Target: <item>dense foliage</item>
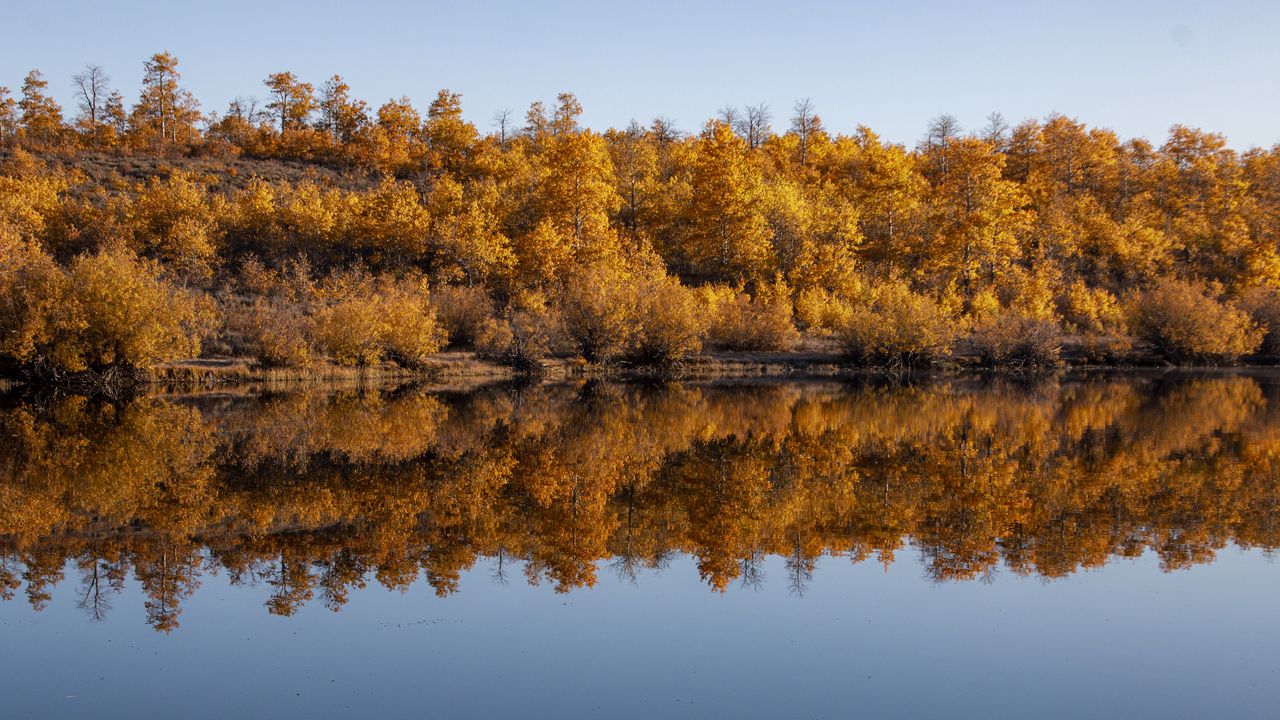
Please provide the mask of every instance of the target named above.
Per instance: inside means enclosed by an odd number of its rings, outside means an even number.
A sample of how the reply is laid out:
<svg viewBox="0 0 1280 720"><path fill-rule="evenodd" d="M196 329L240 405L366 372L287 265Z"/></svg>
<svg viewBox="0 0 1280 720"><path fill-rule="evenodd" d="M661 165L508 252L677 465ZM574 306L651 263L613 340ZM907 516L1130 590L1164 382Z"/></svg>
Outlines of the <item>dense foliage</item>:
<svg viewBox="0 0 1280 720"><path fill-rule="evenodd" d="M269 364L300 364L320 357L344 363L418 362L445 343L532 365L545 353L577 353L591 361L674 362L701 349L786 350L806 335L839 337L862 362L919 363L945 358L958 338L987 363L1053 363L1064 336L1094 359L1119 359L1137 343L1174 361L1228 360L1253 353L1277 331L1266 299L1280 287L1280 148L1233 151L1221 135L1175 125L1159 147L1059 116L1009 125L996 115L984 129L966 134L944 115L914 149L884 142L865 126L850 136L829 133L809 102L799 103L786 131L774 132L766 108L727 109L690 135L662 120L599 132L580 126L577 99L564 93L551 108L535 102L521 122L502 112L488 134L463 119L460 95L442 90L421 114L406 97L370 108L336 75L317 88L284 71L266 78L267 101L237 99L224 113L205 113L183 85L176 58L161 52L145 62L142 89L132 108L95 67L75 77L84 101L72 119L48 96L48 81L33 70L15 98L0 88L0 232L5 333L0 349L10 366L38 361L70 370L107 363L148 363L197 351L250 354ZM108 291L76 287L81 280L121 283L126 271L140 274L129 290L141 305L111 318L50 309L62 292L91 305ZM171 316L156 316L145 303L174 298ZM147 324L144 328L79 329L81 324ZM1021 329L1043 342L1012 347ZM192 302L217 319L195 323Z"/></svg>
<svg viewBox="0 0 1280 720"><path fill-rule="evenodd" d="M282 392L256 399L239 396L148 398L114 405L66 395L46 404L0 407L0 595L43 608L60 582L96 617L107 611L120 582L132 575L146 594L146 618L160 631L177 627L184 600L212 573L257 586L268 612L289 615L311 602L336 609L367 583L406 590L421 579L442 596L457 592L462 574L487 557L511 574L564 591L594 584L602 571L633 577L687 553L711 589L759 582L766 555L786 557L786 576L766 578L802 592L816 566L834 573L846 562L918 561L936 581L988 578L1000 571L1053 578L1151 552L1168 571L1210 561L1224 547L1280 548L1280 428L1274 384L1245 376L1169 376L1144 379L1095 378L1081 382L842 386L806 384L621 386L598 383L486 388L476 393L402 391Z"/></svg>

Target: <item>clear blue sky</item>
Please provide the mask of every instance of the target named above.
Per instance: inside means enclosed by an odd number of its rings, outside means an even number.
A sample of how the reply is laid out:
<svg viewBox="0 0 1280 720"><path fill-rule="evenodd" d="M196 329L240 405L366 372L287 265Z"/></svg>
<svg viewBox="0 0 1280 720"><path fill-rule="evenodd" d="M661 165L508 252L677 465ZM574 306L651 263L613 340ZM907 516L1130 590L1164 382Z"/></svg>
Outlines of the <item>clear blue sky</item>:
<svg viewBox="0 0 1280 720"><path fill-rule="evenodd" d="M569 89L582 100L587 124L600 128L665 115L692 131L724 104L769 103L781 128L796 98L812 97L828 127L845 133L865 123L890 140L912 143L931 117L947 111L969 129L995 109L1013 121L1058 111L1122 134L1161 140L1171 124L1182 123L1222 132L1239 148L1280 143L1280 3L1273 0L1198 2L901 2L791 3L634 0L627 2L270 2L13 2L4 12L6 28L0 34L0 84L16 90L28 68L41 68L64 107L74 107L69 77L87 61L103 65L126 96L134 97L145 57L165 48L179 56L185 83L209 110L222 111L234 96L264 95L261 80L269 73L287 69L316 84L337 71L372 105L407 93L422 109L442 86L462 93L467 117L486 130L493 111L508 107L522 113L529 103Z"/></svg>

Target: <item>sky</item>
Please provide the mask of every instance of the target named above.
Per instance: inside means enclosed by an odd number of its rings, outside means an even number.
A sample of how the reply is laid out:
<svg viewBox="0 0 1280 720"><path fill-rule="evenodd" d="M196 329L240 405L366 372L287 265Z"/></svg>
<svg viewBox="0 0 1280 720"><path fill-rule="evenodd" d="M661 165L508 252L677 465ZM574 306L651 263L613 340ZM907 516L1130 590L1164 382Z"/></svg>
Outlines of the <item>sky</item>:
<svg viewBox="0 0 1280 720"><path fill-rule="evenodd" d="M16 92L29 68L42 69L57 100L74 113L71 76L87 62L102 65L126 97L135 97L146 57L165 49L178 56L184 84L201 100L204 111L223 111L233 98L265 95L262 79L285 69L318 86L336 72L373 106L406 94L423 110L441 87L461 93L466 117L486 131L496 111L509 108L521 115L533 100L552 101L561 90L574 92L584 107L583 122L598 129L665 116L685 131L695 131L722 106L767 103L782 130L797 99L811 97L828 129L848 133L865 124L890 141L914 144L931 118L948 112L969 129L979 129L993 110L1014 121L1058 112L1127 136L1161 141L1173 123L1224 133L1234 148L1280 144L1280 3L1274 0L1009 2L724 2L641 0L626 2L286 2L223 0L212 2L45 2L8 3L0 33L0 83Z"/></svg>

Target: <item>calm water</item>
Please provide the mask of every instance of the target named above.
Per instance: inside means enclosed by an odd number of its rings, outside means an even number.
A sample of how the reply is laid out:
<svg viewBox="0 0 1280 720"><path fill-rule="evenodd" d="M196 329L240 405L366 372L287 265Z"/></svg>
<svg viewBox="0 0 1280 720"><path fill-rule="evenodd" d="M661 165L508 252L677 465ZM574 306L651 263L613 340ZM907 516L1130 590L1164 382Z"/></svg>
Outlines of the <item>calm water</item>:
<svg viewBox="0 0 1280 720"><path fill-rule="evenodd" d="M1280 542L1280 373L1068 376L1031 382L954 379L921 383L495 386L464 394L402 389L155 397L114 404L75 398L6 401L0 414L0 717L1206 717L1275 717L1280 707L1280 572L1271 555Z"/></svg>

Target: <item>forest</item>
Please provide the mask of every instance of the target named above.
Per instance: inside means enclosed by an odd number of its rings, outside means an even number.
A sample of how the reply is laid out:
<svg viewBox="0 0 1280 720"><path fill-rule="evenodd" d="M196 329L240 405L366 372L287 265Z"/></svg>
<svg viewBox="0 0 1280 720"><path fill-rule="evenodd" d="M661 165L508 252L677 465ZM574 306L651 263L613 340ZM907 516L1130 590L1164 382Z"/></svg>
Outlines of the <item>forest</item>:
<svg viewBox="0 0 1280 720"><path fill-rule="evenodd" d="M606 367L671 368L705 351L773 351L826 347L852 366L915 367L963 362L984 366L1049 367L1067 360L1095 363L1226 363L1280 356L1280 146L1236 151L1221 134L1175 125L1161 143L1123 138L1062 115L1011 123L994 113L985 127L967 132L949 115L933 119L914 148L887 142L866 126L849 135L828 132L813 101L801 100L782 118L763 105L725 108L691 133L664 118L599 132L580 124L582 107L568 92L523 114L502 111L483 129L463 118L460 94L441 89L422 112L406 97L370 106L336 75L316 85L285 71L267 75L256 97L239 98L221 112L203 107L185 87L177 57L163 51L145 61L136 102L128 103L101 66L53 80L32 69L16 91L0 87L0 364L7 375L55 381L78 373L143 370L186 357L242 357L268 368L389 365L421 370L442 350L461 350L526 371L554 356ZM64 108L52 99L50 82L75 88L77 108Z"/></svg>

